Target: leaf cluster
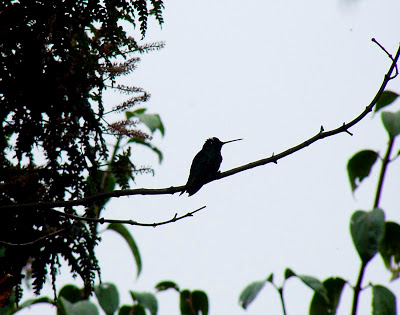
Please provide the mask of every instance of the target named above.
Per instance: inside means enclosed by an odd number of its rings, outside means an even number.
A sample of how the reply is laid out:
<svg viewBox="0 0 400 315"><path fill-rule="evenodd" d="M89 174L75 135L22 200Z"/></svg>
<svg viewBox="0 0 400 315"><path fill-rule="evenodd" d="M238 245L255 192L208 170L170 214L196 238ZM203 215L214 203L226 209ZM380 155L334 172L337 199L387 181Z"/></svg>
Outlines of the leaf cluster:
<svg viewBox="0 0 400 315"><path fill-rule="evenodd" d="M141 53L162 48L164 43L139 45L120 24L122 20L128 21L131 28L138 27L143 38L146 34L148 17L152 15L162 25L163 1L148 0L130 1L126 0L88 1L40 1L23 0L3 2L0 11L0 66L3 70L0 79L0 175L0 205L5 205L77 199L109 189L117 183L127 189L129 178L144 169L137 170L129 160L129 149L121 154L112 156L112 170L105 171L100 168L110 160L104 136L111 130L105 119L106 111L102 101L102 92L119 77L133 71L140 58L128 56L136 52ZM93 289L95 275L100 270L93 250L98 241L96 225L80 223L55 214L51 214L39 208L27 211L2 211L0 223L0 279L11 278L20 286L24 266L30 261L34 292L39 293L45 281L47 273L51 275L54 289L59 266L59 257L63 257L68 263L73 274L81 277L85 286L85 294L89 295ZM148 100L149 94L139 88L120 86L116 90L142 94L129 102L123 109ZM105 202L85 208L86 215L97 217ZM71 214L78 214L74 208L64 210ZM17 288L16 301L20 298L21 289Z"/></svg>

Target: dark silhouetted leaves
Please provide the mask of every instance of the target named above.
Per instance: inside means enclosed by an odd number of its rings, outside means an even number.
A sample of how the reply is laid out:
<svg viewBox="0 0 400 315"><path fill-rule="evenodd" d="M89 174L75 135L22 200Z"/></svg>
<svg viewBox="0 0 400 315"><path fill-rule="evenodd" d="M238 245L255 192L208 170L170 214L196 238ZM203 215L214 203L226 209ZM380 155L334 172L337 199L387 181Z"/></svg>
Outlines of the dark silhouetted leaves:
<svg viewBox="0 0 400 315"><path fill-rule="evenodd" d="M400 111L394 113L390 112L382 112L382 116L381 114L383 124L389 135L389 136L393 138L400 134Z"/></svg>
<svg viewBox="0 0 400 315"><path fill-rule="evenodd" d="M122 236L128 244L134 257L136 263L137 269L137 278L140 274L142 269L142 264L139 249L129 231L123 224L116 223L112 223L107 226L107 229L112 230L116 232Z"/></svg>
<svg viewBox="0 0 400 315"><path fill-rule="evenodd" d="M264 286L266 281L256 281L251 283L244 289L240 295L239 300L239 304L245 309L248 307L257 296Z"/></svg>
<svg viewBox="0 0 400 315"><path fill-rule="evenodd" d="M142 292L130 291L131 296L134 301L137 301L137 303L150 311L151 315L156 315L158 310L158 305L156 297L152 293L146 292Z"/></svg>
<svg viewBox="0 0 400 315"><path fill-rule="evenodd" d="M162 281L164 282L159 282L155 287L157 291L163 291L169 289L174 289L179 292L180 291L178 285L171 281Z"/></svg>
<svg viewBox="0 0 400 315"><path fill-rule="evenodd" d="M383 286L379 285L374 285L372 288L372 293L373 297L372 304L372 315L396 315L396 298L394 294L388 289Z"/></svg>
<svg viewBox="0 0 400 315"><path fill-rule="evenodd" d="M380 254L382 257L385 264L386 268L392 272L392 279L398 278L400 273L400 225L394 222L385 222L385 229L384 236L381 242L379 249Z"/></svg>
<svg viewBox="0 0 400 315"><path fill-rule="evenodd" d="M336 314L336 310L339 303L340 297L344 286L346 282L340 278L329 278L322 283L322 284L326 290L328 299L328 301L315 291L311 302L309 315L332 315Z"/></svg>
<svg viewBox="0 0 400 315"><path fill-rule="evenodd" d="M380 208L376 208L369 212L362 211L360 210L355 212L352 216L350 224L350 229L353 242L362 261L366 263L377 253L379 249L379 245L383 237L384 233L384 213Z"/></svg>
<svg viewBox="0 0 400 315"><path fill-rule="evenodd" d="M394 102L399 95L397 93L390 91L384 91L378 100L376 105L375 108L375 112L377 112L384 107Z"/></svg>
<svg viewBox="0 0 400 315"><path fill-rule="evenodd" d="M111 283L103 283L95 287L95 293L100 305L107 315L108 314L112 314L118 309L119 303L119 294L117 289L115 285Z"/></svg>
<svg viewBox="0 0 400 315"><path fill-rule="evenodd" d="M180 292L180 309L182 315L208 315L208 298L205 292L197 290L191 292L188 290L184 290Z"/></svg>
<svg viewBox="0 0 400 315"><path fill-rule="evenodd" d="M350 182L353 193L365 177L369 176L372 167L376 161L378 156L377 152L370 150L364 150L355 154L349 161L347 165L347 169Z"/></svg>
<svg viewBox="0 0 400 315"><path fill-rule="evenodd" d="M76 285L68 284L70 285L65 285L60 291L58 297L60 299L62 297L71 303L75 303L83 299L82 290L75 286Z"/></svg>

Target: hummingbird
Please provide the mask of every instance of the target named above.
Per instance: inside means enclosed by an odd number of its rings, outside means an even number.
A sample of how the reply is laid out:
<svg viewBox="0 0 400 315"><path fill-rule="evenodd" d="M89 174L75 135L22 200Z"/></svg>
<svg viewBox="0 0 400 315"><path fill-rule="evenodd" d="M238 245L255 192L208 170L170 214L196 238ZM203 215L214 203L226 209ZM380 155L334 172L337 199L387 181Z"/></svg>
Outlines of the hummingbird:
<svg viewBox="0 0 400 315"><path fill-rule="evenodd" d="M215 178L218 173L222 160L221 151L222 145L232 142L241 140L243 139L237 139L224 142L220 141L218 138L214 137L206 140L201 150L196 155L193 160L190 171L189 177L185 186L185 188L180 195L182 195L185 191L190 196L194 194L205 184L209 182Z"/></svg>

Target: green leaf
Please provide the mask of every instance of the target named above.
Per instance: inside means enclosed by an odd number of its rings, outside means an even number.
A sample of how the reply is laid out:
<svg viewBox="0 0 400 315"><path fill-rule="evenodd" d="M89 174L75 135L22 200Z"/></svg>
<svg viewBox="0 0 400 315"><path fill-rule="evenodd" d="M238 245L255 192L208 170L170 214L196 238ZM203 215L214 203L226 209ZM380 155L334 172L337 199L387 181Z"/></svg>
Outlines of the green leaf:
<svg viewBox="0 0 400 315"><path fill-rule="evenodd" d="M208 303L208 299L207 295L204 291L194 290L191 295L193 308L195 312L195 314L198 314L198 312L201 312L202 315L207 315L209 306Z"/></svg>
<svg viewBox="0 0 400 315"><path fill-rule="evenodd" d="M350 225L350 229L353 241L359 255L363 263L367 263L377 253L379 249L379 245L383 237L384 229L384 213L380 208L376 208L369 212L362 211L360 210L355 212L352 216Z"/></svg>
<svg viewBox="0 0 400 315"><path fill-rule="evenodd" d="M399 95L399 94L396 93L391 91L384 91L378 100L375 107L375 112L377 112L384 107L394 102Z"/></svg>
<svg viewBox="0 0 400 315"><path fill-rule="evenodd" d="M143 306L149 310L152 315L156 315L158 310L158 305L156 297L152 293L146 292L142 292L130 291L130 293L134 301L136 301Z"/></svg>
<svg viewBox="0 0 400 315"><path fill-rule="evenodd" d="M243 309L246 309L252 302L257 296L266 283L266 281L262 280L264 281L256 281L251 283L244 289L240 295L239 299L239 303Z"/></svg>
<svg viewBox="0 0 400 315"><path fill-rule="evenodd" d="M151 131L153 133L158 129L161 133L163 137L165 133L165 130L160 117L158 114L145 114L147 113L140 114L136 113L136 115Z"/></svg>
<svg viewBox="0 0 400 315"><path fill-rule="evenodd" d="M346 282L340 278L328 278L322 283L326 290L328 298L328 302L319 294L315 292L311 301L309 315L332 315L336 314L337 307L340 299L343 288Z"/></svg>
<svg viewBox="0 0 400 315"><path fill-rule="evenodd" d="M396 298L394 294L388 289L383 286L379 285L374 285L372 288L372 293L373 297L372 304L372 309L373 315L396 315Z"/></svg>
<svg viewBox="0 0 400 315"><path fill-rule="evenodd" d="M150 129L153 134L156 129L159 129L163 137L165 133L165 131L164 126L159 115L157 114L147 114L145 108L141 108L143 109L138 109L132 112L126 112L126 116L128 120L132 117L136 117L141 121Z"/></svg>
<svg viewBox="0 0 400 315"><path fill-rule="evenodd" d="M314 277L305 275L297 275L301 281L312 289L316 293L319 295L328 303L329 301L326 288L323 285L319 280Z"/></svg>
<svg viewBox="0 0 400 315"><path fill-rule="evenodd" d="M116 223L112 223L107 226L107 229L112 230L120 234L125 240L128 244L134 257L137 267L137 277L141 274L142 266L140 254L138 247L135 242L129 231L123 224Z"/></svg>
<svg viewBox="0 0 400 315"><path fill-rule="evenodd" d="M382 116L381 114L383 124L388 133L391 138L396 137L399 133L400 135L400 111L394 113L390 112L382 112Z"/></svg>
<svg viewBox="0 0 400 315"><path fill-rule="evenodd" d="M268 277L266 281L267 281L273 284L273 280L274 276L272 272Z"/></svg>
<svg viewBox="0 0 400 315"><path fill-rule="evenodd" d="M379 248L379 251L387 269L392 272L392 280L398 278L400 274L400 225L394 222L385 222L385 229L384 235Z"/></svg>
<svg viewBox="0 0 400 315"><path fill-rule="evenodd" d="M348 161L347 168L349 178L353 194L357 188L359 183L361 183L363 179L369 176L372 167L376 161L378 157L378 153L374 151L370 150L364 150L357 153Z"/></svg>
<svg viewBox="0 0 400 315"><path fill-rule="evenodd" d="M71 303L75 303L82 300L83 299L83 295L82 294L81 289L80 289L74 285L70 284L66 285L59 291L58 298L59 299L62 297Z"/></svg>
<svg viewBox="0 0 400 315"><path fill-rule="evenodd" d="M118 309L119 303L119 294L117 289L115 285L111 283L103 283L95 287L95 293L100 305L107 315L108 314L112 314Z"/></svg>
<svg viewBox="0 0 400 315"><path fill-rule="evenodd" d="M132 312L128 314L131 315L146 315L146 311L144 306L140 304L138 304L133 306L132 311Z"/></svg>
<svg viewBox="0 0 400 315"><path fill-rule="evenodd" d="M155 287L157 291L163 291L171 288L174 289L179 292L180 291L178 285L171 281L161 281L163 282L159 282Z"/></svg>
<svg viewBox="0 0 400 315"><path fill-rule="evenodd" d="M192 307L191 294L189 290L184 290L180 292L180 307L181 315L191 315L193 314Z"/></svg>
<svg viewBox="0 0 400 315"><path fill-rule="evenodd" d="M124 305L119 308L118 315L132 315L131 311L133 311L133 306L125 305Z"/></svg>
<svg viewBox="0 0 400 315"><path fill-rule="evenodd" d="M156 147L154 146L150 143L145 140L140 139L136 138L133 138L129 139L128 143L135 143L140 144L149 148L155 153L157 154L159 159L159 163L161 163L163 159L163 155L161 151Z"/></svg>
<svg viewBox="0 0 400 315"><path fill-rule="evenodd" d="M64 298L62 296L60 300L61 301L63 305L67 315L84 315L82 314L89 315L99 315L99 312L96 305L91 302L87 300L80 301L75 303L71 303Z"/></svg>
<svg viewBox="0 0 400 315"><path fill-rule="evenodd" d="M297 276L296 275L290 268L286 268L284 273L284 277L286 281L289 278L293 276Z"/></svg>

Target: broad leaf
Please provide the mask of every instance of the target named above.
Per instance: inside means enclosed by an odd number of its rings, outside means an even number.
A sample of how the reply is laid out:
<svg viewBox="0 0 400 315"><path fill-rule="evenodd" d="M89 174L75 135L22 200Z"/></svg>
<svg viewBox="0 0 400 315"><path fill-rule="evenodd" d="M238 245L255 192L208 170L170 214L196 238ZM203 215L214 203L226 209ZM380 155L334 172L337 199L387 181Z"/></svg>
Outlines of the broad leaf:
<svg viewBox="0 0 400 315"><path fill-rule="evenodd" d="M379 285L374 285L372 288L372 293L373 297L372 304L372 315L396 315L396 298L394 294L388 289L383 286Z"/></svg>
<svg viewBox="0 0 400 315"><path fill-rule="evenodd" d="M179 292L180 291L178 285L171 281L162 281L164 282L159 282L155 287L157 291L163 291L169 289L174 289Z"/></svg>
<svg viewBox="0 0 400 315"><path fill-rule="evenodd" d="M193 308L196 314L199 314L199 311L201 315L207 315L208 313L208 309L209 307L207 294L203 291L193 291L191 295Z"/></svg>
<svg viewBox="0 0 400 315"><path fill-rule="evenodd" d="M108 314L112 314L118 309L119 303L119 294L117 289L115 285L111 283L103 283L95 287L95 293L100 305L107 315Z"/></svg>
<svg viewBox="0 0 400 315"><path fill-rule="evenodd" d="M391 138L396 137L399 133L400 135L400 111L394 113L390 112L382 112L382 116L381 114L383 124L388 133Z"/></svg>
<svg viewBox="0 0 400 315"><path fill-rule="evenodd" d="M120 234L125 240L128 244L134 257L137 267L137 277L139 276L142 268L142 266L140 254L138 247L135 242L129 231L123 224L117 223L112 223L107 226L107 229L112 230Z"/></svg>
<svg viewBox="0 0 400 315"><path fill-rule="evenodd" d="M132 315L133 307L133 306L128 305L124 305L120 307L118 311L118 315Z"/></svg>
<svg viewBox="0 0 400 315"><path fill-rule="evenodd" d="M344 286L346 282L340 278L328 278L322 283L326 290L328 298L328 302L319 294L315 292L311 301L309 314L312 315L332 315L336 314L336 310L339 303L340 297Z"/></svg>
<svg viewBox="0 0 400 315"><path fill-rule="evenodd" d="M80 289L74 285L70 284L66 285L59 291L58 298L59 299L62 297L71 303L75 303L82 300L83 298L82 292L81 289Z"/></svg>
<svg viewBox="0 0 400 315"><path fill-rule="evenodd" d="M381 242L379 249L380 254L385 264L386 268L392 272L392 280L398 278L400 274L400 225L394 222L385 222L385 229L384 236Z"/></svg>
<svg viewBox="0 0 400 315"><path fill-rule="evenodd" d="M158 305L156 297L152 293L146 292L142 292L130 291L130 293L134 301L136 301L141 305L148 309L152 315L156 315L158 310Z"/></svg>
<svg viewBox="0 0 400 315"><path fill-rule="evenodd" d="M239 300L239 304L243 307L241 308L246 309L250 304L257 296L266 283L266 281L262 280L264 281L259 281L253 282L246 287L242 292L240 295Z"/></svg>
<svg viewBox="0 0 400 315"><path fill-rule="evenodd" d="M131 313L128 314L130 315L146 315L146 311L144 306L140 304L136 304L138 305L134 305L132 309Z"/></svg>
<svg viewBox="0 0 400 315"><path fill-rule="evenodd" d="M297 275L300 280L305 284L311 288L316 293L319 295L328 303L329 301L326 288L323 285L319 280L311 276L303 275Z"/></svg>
<svg viewBox="0 0 400 315"><path fill-rule="evenodd" d="M150 129L153 134L155 132L154 131L158 129L164 137L165 131L164 126L158 114L149 114L145 113L147 109L141 108L143 109L139 109L132 112L126 112L126 116L128 120L132 117L136 117L141 121Z"/></svg>
<svg viewBox="0 0 400 315"><path fill-rule="evenodd" d="M193 314L192 310L192 306L191 293L189 290L184 290L180 292L180 307L181 315L191 315Z"/></svg>
<svg viewBox="0 0 400 315"><path fill-rule="evenodd" d="M96 305L91 302L87 300L83 300L75 303L71 303L62 297L61 296L61 300L67 315L83 315L81 314L89 315L99 315L99 312Z"/></svg>
<svg viewBox="0 0 400 315"><path fill-rule="evenodd" d="M353 194L357 188L364 178L368 177L372 168L378 157L378 153L374 151L370 150L364 150L357 153L348 161L347 168L349 178Z"/></svg>
<svg viewBox="0 0 400 315"><path fill-rule="evenodd" d="M399 94L396 93L391 91L384 91L378 100L375 107L375 112L377 112L384 107L394 102L399 95Z"/></svg>
<svg viewBox="0 0 400 315"><path fill-rule="evenodd" d="M360 210L355 212L352 216L350 226L351 233L354 244L361 259L363 263L367 263L377 253L379 249L379 245L383 237L384 229L384 213L380 208L376 208L369 212L362 211Z"/></svg>

